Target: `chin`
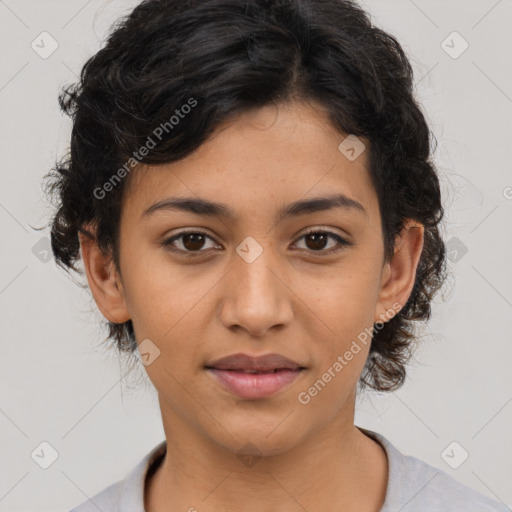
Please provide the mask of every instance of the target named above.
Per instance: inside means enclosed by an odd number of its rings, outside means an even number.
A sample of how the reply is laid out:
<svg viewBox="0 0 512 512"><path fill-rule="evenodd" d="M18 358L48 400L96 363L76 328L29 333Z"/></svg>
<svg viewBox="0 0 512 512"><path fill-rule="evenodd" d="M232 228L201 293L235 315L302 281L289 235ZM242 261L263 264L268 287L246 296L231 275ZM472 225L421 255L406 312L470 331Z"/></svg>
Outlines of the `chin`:
<svg viewBox="0 0 512 512"><path fill-rule="evenodd" d="M234 420L225 423L229 425L227 433L221 426L216 432L215 441L229 451L239 456L252 456L257 457L266 456L272 456L287 452L300 442L301 434L297 426L282 420L287 415L265 419L255 418L252 413L249 418Z"/></svg>

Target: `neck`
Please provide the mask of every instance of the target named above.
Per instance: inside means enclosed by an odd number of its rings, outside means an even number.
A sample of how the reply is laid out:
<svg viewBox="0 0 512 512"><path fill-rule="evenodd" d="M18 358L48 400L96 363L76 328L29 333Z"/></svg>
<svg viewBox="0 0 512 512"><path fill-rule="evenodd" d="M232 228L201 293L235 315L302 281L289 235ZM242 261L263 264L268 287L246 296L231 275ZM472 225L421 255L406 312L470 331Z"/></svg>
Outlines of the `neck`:
<svg viewBox="0 0 512 512"><path fill-rule="evenodd" d="M208 512L237 509L247 512L261 512L278 508L282 512L304 510L338 510L364 512L378 512L384 500L388 477L388 467L385 452L379 444L362 433L353 423L353 416L336 418L320 431L315 432L292 449L277 453L262 452L250 445L243 450L228 450L187 423L161 401L161 408L167 442L167 451L159 466L146 480L145 497L145 511L180 510Z"/></svg>

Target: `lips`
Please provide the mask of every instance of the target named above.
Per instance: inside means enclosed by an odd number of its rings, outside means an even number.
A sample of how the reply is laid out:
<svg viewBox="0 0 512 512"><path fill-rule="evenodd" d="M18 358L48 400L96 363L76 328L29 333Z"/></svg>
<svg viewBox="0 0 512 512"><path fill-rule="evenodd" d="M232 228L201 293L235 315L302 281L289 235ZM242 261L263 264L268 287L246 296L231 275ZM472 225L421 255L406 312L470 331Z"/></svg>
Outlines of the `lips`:
<svg viewBox="0 0 512 512"><path fill-rule="evenodd" d="M228 391L244 399L260 399L268 397L287 387L299 377L305 369L298 363L278 354L269 354L257 357L252 357L245 354L236 354L216 360L205 366L209 373Z"/></svg>
<svg viewBox="0 0 512 512"><path fill-rule="evenodd" d="M269 373L281 370L298 370L303 368L300 364L281 355L273 353L255 357L250 356L242 353L238 353L217 360L206 365L208 369L229 370L250 373Z"/></svg>

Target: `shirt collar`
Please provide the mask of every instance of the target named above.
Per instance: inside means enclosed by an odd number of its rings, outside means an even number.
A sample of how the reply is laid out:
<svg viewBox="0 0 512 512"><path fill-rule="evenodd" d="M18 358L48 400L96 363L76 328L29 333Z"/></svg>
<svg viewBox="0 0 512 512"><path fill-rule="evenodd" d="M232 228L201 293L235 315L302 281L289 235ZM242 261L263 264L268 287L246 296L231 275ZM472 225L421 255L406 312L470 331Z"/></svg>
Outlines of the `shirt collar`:
<svg viewBox="0 0 512 512"><path fill-rule="evenodd" d="M159 457L165 453L166 449L166 440L163 440L148 453L144 457L127 476L123 484L120 501L120 509L124 512L145 512L144 507L144 489L146 476L150 467Z"/></svg>
<svg viewBox="0 0 512 512"><path fill-rule="evenodd" d="M405 461L404 456L390 441L380 434L360 427L356 427L363 433L377 442L382 446L386 454L388 466L388 478L384 502L379 512L386 512L396 510L400 502L400 498L397 492L402 487L404 466Z"/></svg>
<svg viewBox="0 0 512 512"><path fill-rule="evenodd" d="M144 505L144 491L146 476L152 464L166 452L166 440L163 440L148 453L144 457L127 476L122 487L120 502L122 512L145 512ZM359 427L357 427L362 433L373 439L381 445L386 453L388 464L388 479L385 500L381 512L387 511L391 505L396 503L396 497L393 493L399 486L401 475L402 465L400 460L403 456L385 437L375 432Z"/></svg>

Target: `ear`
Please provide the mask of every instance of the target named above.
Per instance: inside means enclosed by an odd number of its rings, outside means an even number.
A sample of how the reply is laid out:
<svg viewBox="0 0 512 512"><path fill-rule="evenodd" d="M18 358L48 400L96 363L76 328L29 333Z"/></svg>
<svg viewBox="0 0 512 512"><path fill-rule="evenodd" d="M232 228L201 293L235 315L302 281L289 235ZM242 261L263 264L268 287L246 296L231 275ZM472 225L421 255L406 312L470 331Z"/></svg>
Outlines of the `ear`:
<svg viewBox="0 0 512 512"><path fill-rule="evenodd" d="M424 244L424 225L408 219L401 232L396 236L394 254L390 262L386 262L383 268L380 288L374 322L380 322L384 323L392 318L405 304L409 298L415 283L416 272Z"/></svg>
<svg viewBox="0 0 512 512"><path fill-rule="evenodd" d="M95 230L89 226L84 226L86 232L90 232L90 236L83 232L78 233L83 261L90 289L97 305L104 317L111 322L118 323L122 323L128 321L130 317L125 301L123 288L120 277L115 269L114 263L110 254L104 254L98 246L96 242Z"/></svg>

